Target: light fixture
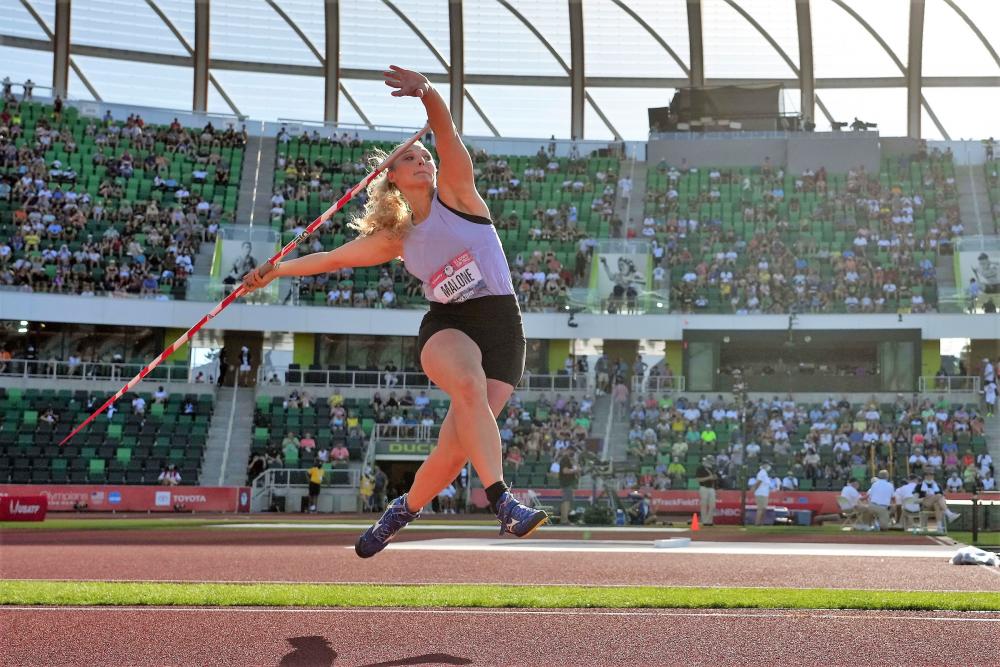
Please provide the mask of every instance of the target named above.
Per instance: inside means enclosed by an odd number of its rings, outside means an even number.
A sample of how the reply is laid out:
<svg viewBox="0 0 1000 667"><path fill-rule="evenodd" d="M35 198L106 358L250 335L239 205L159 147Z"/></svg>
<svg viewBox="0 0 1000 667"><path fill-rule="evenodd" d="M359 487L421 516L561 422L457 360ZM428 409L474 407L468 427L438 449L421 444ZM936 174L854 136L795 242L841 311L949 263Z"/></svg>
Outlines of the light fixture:
<svg viewBox="0 0 1000 667"><path fill-rule="evenodd" d="M656 304L657 308L663 308L664 306L665 305L661 302L657 302Z"/></svg>
<svg viewBox="0 0 1000 667"><path fill-rule="evenodd" d="M27 328L23 327L22 327L18 329L17 332L22 334L27 333Z"/></svg>
<svg viewBox="0 0 1000 667"><path fill-rule="evenodd" d="M28 325L28 321L24 320L21 320L20 323L21 326L24 327Z"/></svg>

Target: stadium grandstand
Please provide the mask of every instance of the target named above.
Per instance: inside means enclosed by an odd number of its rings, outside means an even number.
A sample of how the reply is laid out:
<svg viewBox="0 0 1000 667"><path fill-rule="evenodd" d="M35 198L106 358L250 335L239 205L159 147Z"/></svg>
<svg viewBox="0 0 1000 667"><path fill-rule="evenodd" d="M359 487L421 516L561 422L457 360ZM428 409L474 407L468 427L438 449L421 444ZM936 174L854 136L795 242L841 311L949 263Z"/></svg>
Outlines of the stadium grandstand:
<svg viewBox="0 0 1000 667"><path fill-rule="evenodd" d="M370 195L354 187L415 131L438 162L442 133L420 130L427 116L419 99L390 97L382 72L391 63L420 71L446 103L470 157L473 181L503 249L524 328L526 364L508 402L494 409L504 476L518 502L547 511L560 530L582 525L697 523L837 524L856 532L947 533L1000 528L995 461L999 461L1000 275L1000 14L992 3L962 0L673 0L465 1L0 0L0 497L45 495L49 512L250 512L269 520L307 520L306 512L370 522L408 490L463 404L435 385L420 362L430 288L400 258L311 275L282 276L247 295L256 268L293 242L286 260L321 256L363 236L356 228ZM445 521L492 520L495 499L469 460L424 511ZM947 503L910 507L911 494L894 497L892 523L843 502L855 480L863 495L881 479L902 490L914 477L938 484ZM344 196L349 200L310 234L307 228ZM73 431L129 382L126 390L78 432ZM707 493L731 494L706 510Z"/></svg>

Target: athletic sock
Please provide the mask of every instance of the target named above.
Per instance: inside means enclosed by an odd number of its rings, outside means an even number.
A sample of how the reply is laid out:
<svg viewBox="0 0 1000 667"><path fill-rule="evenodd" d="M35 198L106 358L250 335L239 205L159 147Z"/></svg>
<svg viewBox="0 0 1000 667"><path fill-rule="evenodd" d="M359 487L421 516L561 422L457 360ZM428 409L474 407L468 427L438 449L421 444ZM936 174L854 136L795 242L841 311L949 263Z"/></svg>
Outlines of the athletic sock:
<svg viewBox="0 0 1000 667"><path fill-rule="evenodd" d="M492 485L485 490L491 510L495 513L498 511L498 506L499 500L503 493L508 492L508 486L501 480Z"/></svg>

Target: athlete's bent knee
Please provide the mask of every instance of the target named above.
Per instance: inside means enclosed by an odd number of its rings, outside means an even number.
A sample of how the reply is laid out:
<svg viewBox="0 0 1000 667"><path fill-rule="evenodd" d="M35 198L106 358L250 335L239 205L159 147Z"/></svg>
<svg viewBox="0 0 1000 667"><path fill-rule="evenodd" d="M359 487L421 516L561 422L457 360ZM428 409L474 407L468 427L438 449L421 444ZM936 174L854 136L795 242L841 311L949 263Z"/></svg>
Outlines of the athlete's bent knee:
<svg viewBox="0 0 1000 667"><path fill-rule="evenodd" d="M465 405L470 405L478 403L486 399L487 393L487 384L485 374L481 369L470 369L453 379L448 388L452 401Z"/></svg>

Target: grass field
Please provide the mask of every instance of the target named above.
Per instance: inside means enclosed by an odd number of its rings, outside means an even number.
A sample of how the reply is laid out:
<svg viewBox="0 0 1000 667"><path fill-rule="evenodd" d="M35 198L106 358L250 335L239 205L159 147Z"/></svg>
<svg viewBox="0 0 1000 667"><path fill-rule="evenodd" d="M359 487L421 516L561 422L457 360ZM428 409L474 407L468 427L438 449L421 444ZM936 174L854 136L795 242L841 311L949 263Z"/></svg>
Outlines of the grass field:
<svg viewBox="0 0 1000 667"><path fill-rule="evenodd" d="M543 608L760 608L807 609L911 610L1000 611L1000 596L995 593L955 592L925 592L813 589L535 586L445 585L271 584L213 584L22 581L1 581L0 586L0 605L201 606L322 607Z"/></svg>

